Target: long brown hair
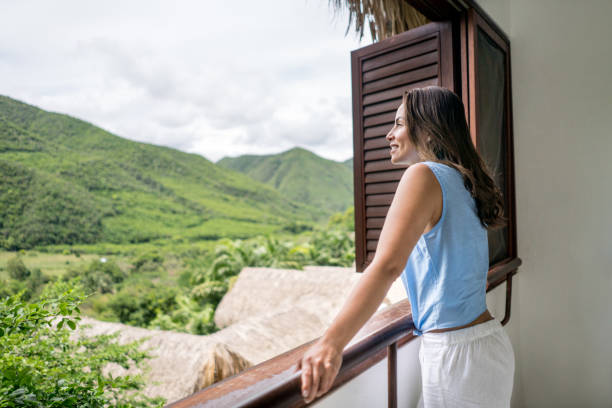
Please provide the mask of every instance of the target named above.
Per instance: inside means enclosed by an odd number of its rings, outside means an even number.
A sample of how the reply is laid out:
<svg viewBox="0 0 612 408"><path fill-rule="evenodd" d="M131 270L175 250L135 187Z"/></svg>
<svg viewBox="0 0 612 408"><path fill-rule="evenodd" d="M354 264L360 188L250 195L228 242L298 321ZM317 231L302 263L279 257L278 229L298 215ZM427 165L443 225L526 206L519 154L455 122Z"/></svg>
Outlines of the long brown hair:
<svg viewBox="0 0 612 408"><path fill-rule="evenodd" d="M495 183L488 168L474 147L470 137L470 133L466 122L463 103L456 94L446 88L435 86L430 86L423 88L417 88L407 91L403 95L402 102L405 108L405 122L408 127L408 135L416 150L422 160L433 161L445 164L456 169L462 174L465 186L475 200L479 219L484 226L489 229L494 229L505 225L507 220L503 215L503 200L501 192Z"/></svg>

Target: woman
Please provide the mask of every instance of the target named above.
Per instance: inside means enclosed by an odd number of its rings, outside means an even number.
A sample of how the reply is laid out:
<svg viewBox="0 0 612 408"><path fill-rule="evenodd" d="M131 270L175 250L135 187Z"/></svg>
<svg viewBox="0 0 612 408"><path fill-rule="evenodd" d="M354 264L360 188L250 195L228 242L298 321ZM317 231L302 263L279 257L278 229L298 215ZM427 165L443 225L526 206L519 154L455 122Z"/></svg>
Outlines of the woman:
<svg viewBox="0 0 612 408"><path fill-rule="evenodd" d="M433 86L405 92L396 114L394 126L387 135L392 163L410 165L401 178L381 232L375 256L332 324L315 344L309 348L297 365L302 370L301 380L304 399L308 402L330 390L341 365L343 349L379 306L392 283L401 276L411 304L416 335L423 335L419 353L423 386L420 404L428 407L509 407L513 383L514 355L511 343L500 323L491 316L486 306L486 276L489 264L487 230L504 224L502 197L471 141L461 100L452 92L444 88Z"/></svg>

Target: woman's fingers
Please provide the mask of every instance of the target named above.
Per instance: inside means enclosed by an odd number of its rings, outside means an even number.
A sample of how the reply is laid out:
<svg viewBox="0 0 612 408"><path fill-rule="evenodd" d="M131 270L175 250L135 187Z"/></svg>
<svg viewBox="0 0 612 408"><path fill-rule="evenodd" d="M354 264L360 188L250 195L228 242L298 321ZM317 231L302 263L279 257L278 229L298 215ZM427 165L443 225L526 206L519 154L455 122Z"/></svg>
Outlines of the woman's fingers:
<svg viewBox="0 0 612 408"><path fill-rule="evenodd" d="M315 398L317 394L319 389L321 370L320 364L317 362L312 363L312 382L311 387L306 398L306 402L310 402Z"/></svg>
<svg viewBox="0 0 612 408"><path fill-rule="evenodd" d="M324 371L319 388L319 392L317 393L317 397L321 396L328 391L332 384L335 377L332 365L330 362L327 361L323 363Z"/></svg>
<svg viewBox="0 0 612 408"><path fill-rule="evenodd" d="M298 370L301 366L301 389L304 400L308 403L312 402L315 398L319 397L327 392L331 388L339 370L342 360L341 352L334 347L324 343L321 343L310 349L297 364Z"/></svg>
<svg viewBox="0 0 612 408"><path fill-rule="evenodd" d="M307 361L302 361L302 372L301 376L302 390L302 394L305 399L309 394L311 387L311 366L309 362Z"/></svg>

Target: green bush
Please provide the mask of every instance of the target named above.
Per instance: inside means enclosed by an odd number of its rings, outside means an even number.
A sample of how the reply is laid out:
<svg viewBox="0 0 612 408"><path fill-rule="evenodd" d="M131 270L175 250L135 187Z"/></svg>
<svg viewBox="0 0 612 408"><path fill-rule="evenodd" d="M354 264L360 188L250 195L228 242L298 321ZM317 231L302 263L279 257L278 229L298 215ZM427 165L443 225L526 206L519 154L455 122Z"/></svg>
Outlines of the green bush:
<svg viewBox="0 0 612 408"><path fill-rule="evenodd" d="M21 295L24 300L28 300L32 297L32 293L28 289L27 282L11 279L0 281L0 299L14 295L21 292Z"/></svg>
<svg viewBox="0 0 612 408"><path fill-rule="evenodd" d="M39 268L35 268L31 270L27 269L20 257L16 257L9 260L7 264L7 270L11 279L0 282L0 299L21 292L22 299L27 301L34 298L38 294L42 288L49 280L48 276L43 275Z"/></svg>
<svg viewBox="0 0 612 408"><path fill-rule="evenodd" d="M351 266L355 258L354 247L354 241L347 232L339 230L322 230L316 232L309 241L308 250L309 263L316 265L347 266Z"/></svg>
<svg viewBox="0 0 612 408"><path fill-rule="evenodd" d="M291 221L283 226L282 231L289 232L293 234L297 234L301 233L305 231L310 231L313 229L312 225L308 224L309 223L299 221L291 220Z"/></svg>
<svg viewBox="0 0 612 408"><path fill-rule="evenodd" d="M82 335L76 340L70 340L70 330L76 330L80 312L79 305L85 298L80 287L76 286L74 281L56 283L48 287L37 302L27 303L21 300L21 293L0 300L0 390L0 407L86 407L123 406L138 407L161 406L166 402L163 398L150 398L143 395L141 391L145 383L142 375L130 375L114 377L103 374L103 367L108 363L116 363L126 368L133 364L141 368L146 359L150 357L147 352L138 350L143 340L121 345L115 341L118 334L89 337Z"/></svg>
<svg viewBox="0 0 612 408"><path fill-rule="evenodd" d="M344 213L337 213L333 215L329 218L328 224L328 228L332 229L337 228L347 231L347 232L354 231L355 228L354 223L355 218L354 211L354 206L350 206Z"/></svg>
<svg viewBox="0 0 612 408"><path fill-rule="evenodd" d="M133 262L133 273L140 272L144 272L157 271L162 265L164 261L164 257L157 252L153 251L142 254L136 258Z"/></svg>
<svg viewBox="0 0 612 408"><path fill-rule="evenodd" d="M123 323L135 326L146 327L160 314L166 314L173 310L177 305L176 298L178 292L176 288L164 286L155 286L150 283L141 283L124 286L108 303L115 316Z"/></svg>
<svg viewBox="0 0 612 408"><path fill-rule="evenodd" d="M180 274L177 280L177 284L181 287L185 288L190 287L190 282L192 278L192 271L190 270L185 270L180 273Z"/></svg>
<svg viewBox="0 0 612 408"><path fill-rule="evenodd" d="M206 304L202 306L192 299L183 295L177 296L178 307L169 314L160 314L147 326L152 329L170 330L203 335L211 334L218 330L213 320L215 308L212 304Z"/></svg>
<svg viewBox="0 0 612 408"><path fill-rule="evenodd" d="M10 259L7 263L7 270L11 278L21 281L25 280L30 276L30 272L25 265L19 256Z"/></svg>
<svg viewBox="0 0 612 408"><path fill-rule="evenodd" d="M124 281L128 276L127 272L122 271L116 263L110 260L103 262L99 260L93 260L86 266L79 268L69 270L63 279L71 279L80 275L83 286L91 292L98 292L102 294L116 292L116 286Z"/></svg>
<svg viewBox="0 0 612 408"><path fill-rule="evenodd" d="M191 297L202 304L210 303L216 307L223 297L228 290L228 284L224 281L208 281L194 287L191 292Z"/></svg>

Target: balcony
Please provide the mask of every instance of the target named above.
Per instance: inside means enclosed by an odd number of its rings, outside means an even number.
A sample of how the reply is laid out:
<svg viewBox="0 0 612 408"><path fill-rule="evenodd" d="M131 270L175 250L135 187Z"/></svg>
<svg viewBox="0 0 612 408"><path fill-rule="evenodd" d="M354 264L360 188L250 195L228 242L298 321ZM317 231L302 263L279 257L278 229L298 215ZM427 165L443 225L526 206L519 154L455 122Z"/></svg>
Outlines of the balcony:
<svg viewBox="0 0 612 408"><path fill-rule="evenodd" d="M409 301L405 299L377 312L355 336L344 350L342 367L330 391L310 404L319 407L329 407L348 406L353 407L416 406L419 398L421 385L418 355L420 339L412 334L413 325ZM300 394L300 372L296 371L296 364L315 339L311 341L214 384L190 396L168 405L173 408L202 407L300 407L306 405ZM510 317L512 278L521 262L516 259L490 269L488 276L487 293L506 281L506 292L505 315L501 324L506 324Z"/></svg>

